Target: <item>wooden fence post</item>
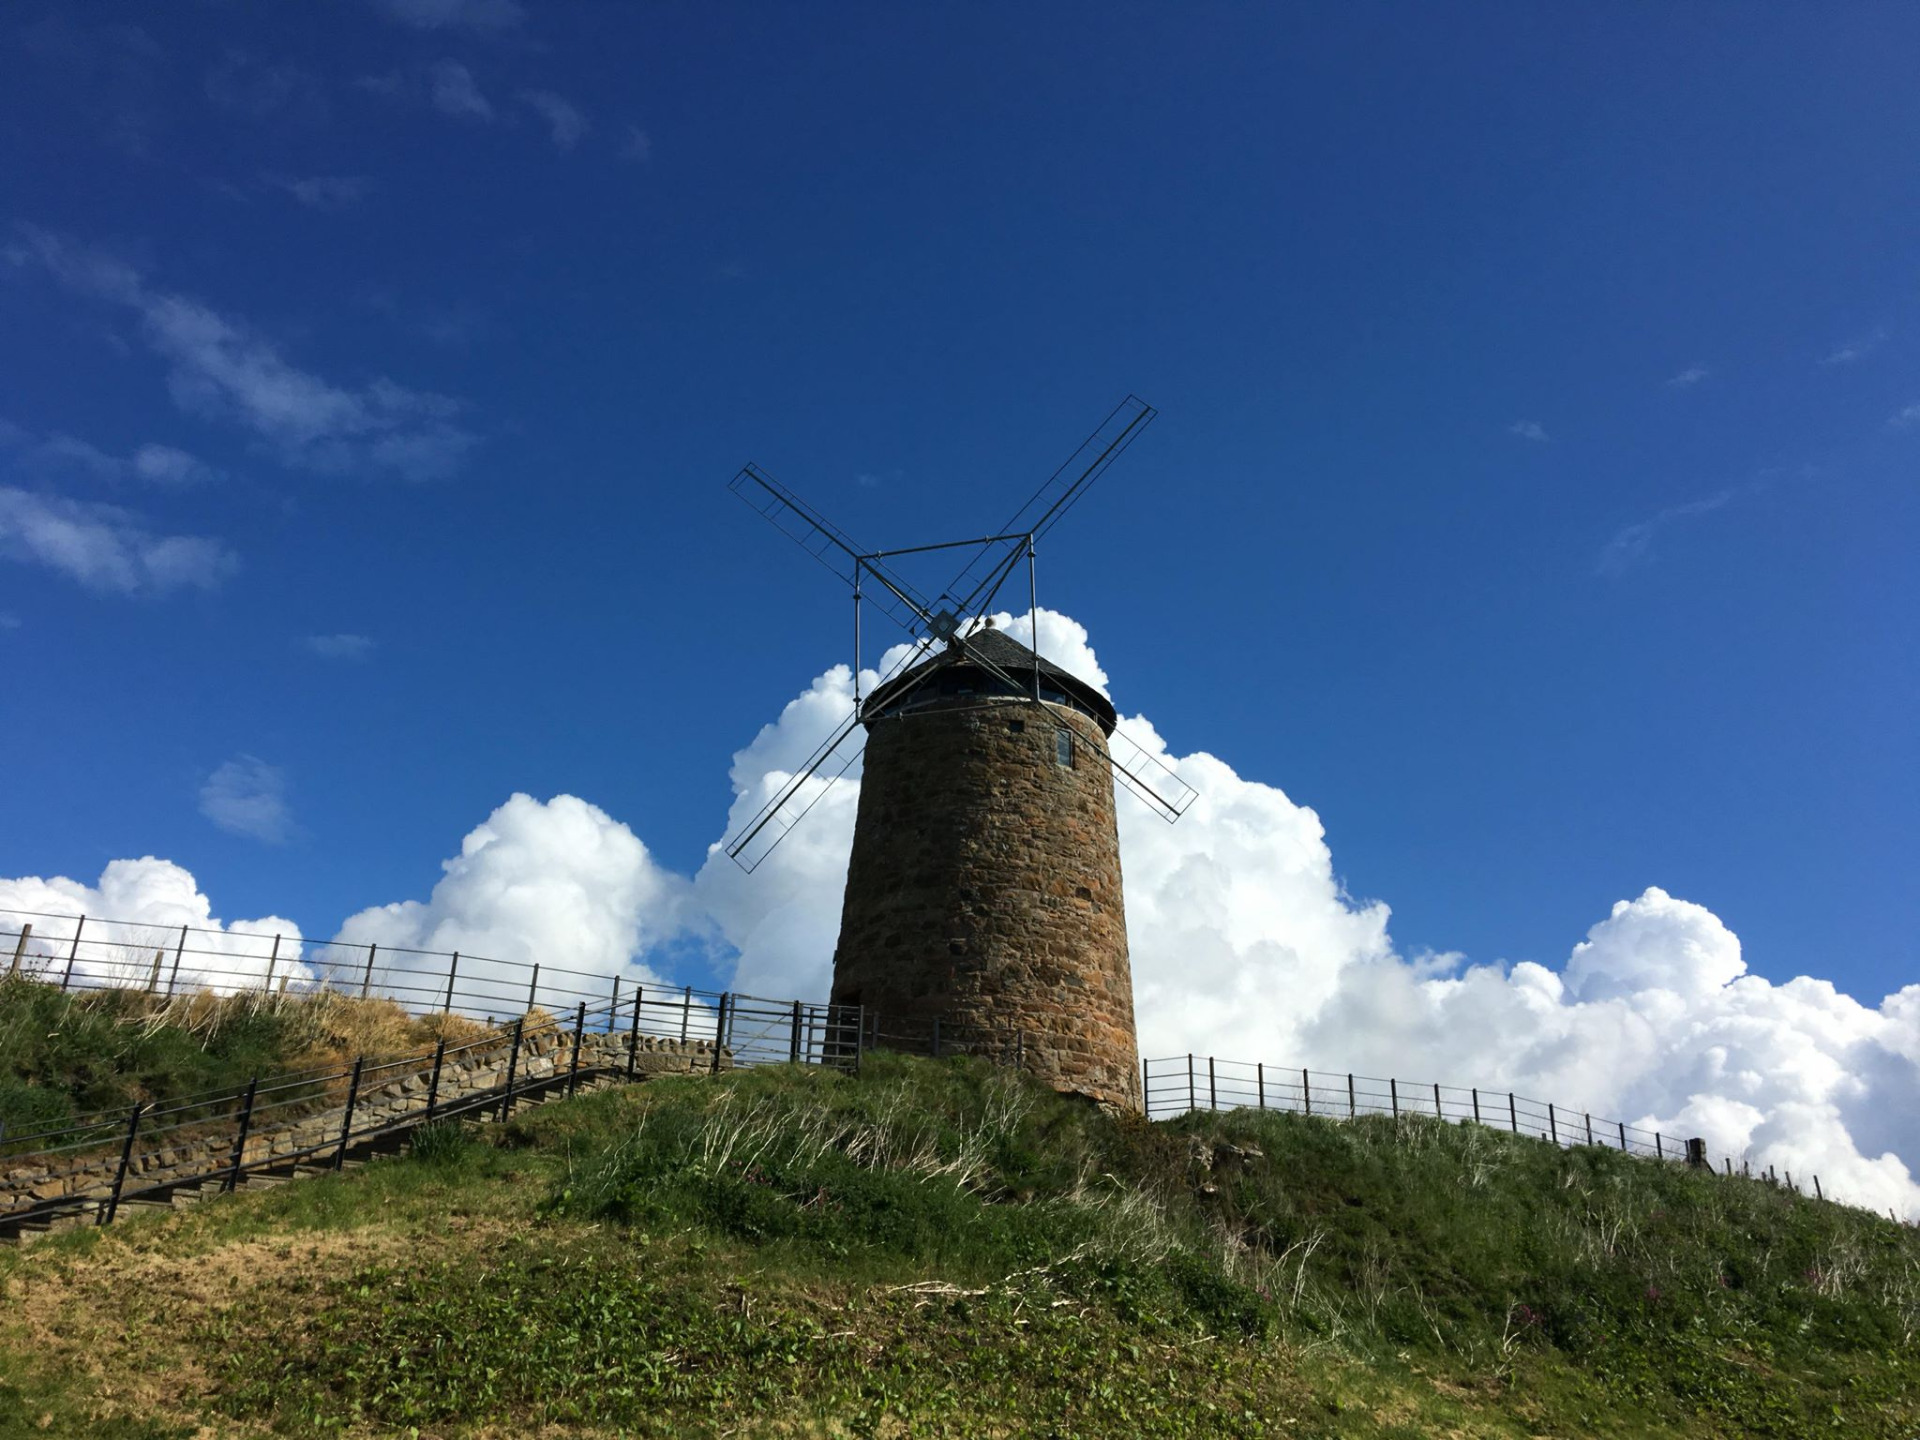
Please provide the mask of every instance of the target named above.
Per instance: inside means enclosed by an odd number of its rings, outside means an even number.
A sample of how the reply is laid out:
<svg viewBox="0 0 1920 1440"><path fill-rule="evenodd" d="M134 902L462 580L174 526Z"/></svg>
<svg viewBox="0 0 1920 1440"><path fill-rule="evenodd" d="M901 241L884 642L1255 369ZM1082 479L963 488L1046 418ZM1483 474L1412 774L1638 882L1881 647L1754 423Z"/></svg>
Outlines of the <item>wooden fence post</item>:
<svg viewBox="0 0 1920 1440"><path fill-rule="evenodd" d="M169 999L173 997L176 987L183 953L188 933L188 926L183 924L172 965L166 994Z"/></svg>
<svg viewBox="0 0 1920 1440"><path fill-rule="evenodd" d="M1397 1120L1399 1116L1399 1112L1397 1088L1397 1079L1390 1078L1390 1093L1393 1118Z"/></svg>
<svg viewBox="0 0 1920 1440"><path fill-rule="evenodd" d="M77 949L87 917L83 914L79 919L71 942L69 954L61 985L63 991L68 990L71 984L77 956Z"/></svg>
<svg viewBox="0 0 1920 1440"><path fill-rule="evenodd" d="M274 971L277 965L277 955L282 936L277 933L273 938L268 967L263 982L263 994L271 995Z"/></svg>
<svg viewBox="0 0 1920 1440"><path fill-rule="evenodd" d="M1258 1103L1258 1108L1264 1111L1266 1107L1264 1085L1264 1062L1256 1062L1256 1072Z"/></svg>
<svg viewBox="0 0 1920 1440"><path fill-rule="evenodd" d="M632 1017L629 1027L626 1074L630 1080L635 1074L637 1059L637 1046L642 1006L644 995L644 985L637 984L634 991Z"/></svg>
<svg viewBox="0 0 1920 1440"><path fill-rule="evenodd" d="M530 1014L535 1008L537 1004L537 991L540 967L539 962L533 962L526 1011Z"/></svg>
<svg viewBox="0 0 1920 1440"><path fill-rule="evenodd" d="M799 1063L801 1051L802 1014L800 1001L794 1000L792 1008L789 1063L795 1064Z"/></svg>
<svg viewBox="0 0 1920 1440"><path fill-rule="evenodd" d="M1441 1088L1438 1082L1434 1082L1433 1088L1437 1119L1444 1122L1444 1115L1441 1094Z"/></svg>
<svg viewBox="0 0 1920 1440"><path fill-rule="evenodd" d="M1357 1118L1357 1099L1354 1075L1350 1071L1347 1077L1348 1086L1350 1119Z"/></svg>
<svg viewBox="0 0 1920 1440"><path fill-rule="evenodd" d="M1189 1112L1197 1109L1195 1090L1195 1071L1194 1056L1190 1051L1187 1057L1187 1064L1189 1087Z"/></svg>
<svg viewBox="0 0 1920 1440"><path fill-rule="evenodd" d="M446 993L443 1004L443 1014L450 1014L455 991L455 982L459 957L459 952L455 951L451 955Z"/></svg>
<svg viewBox="0 0 1920 1440"><path fill-rule="evenodd" d="M1629 1148L1625 1132L1624 1121L1618 1122L1619 1128L1619 1132L1620 1148L1624 1154Z"/></svg>
<svg viewBox="0 0 1920 1440"><path fill-rule="evenodd" d="M1558 1145L1557 1120L1556 1110L1553 1102L1548 1102L1548 1111L1550 1126L1550 1136L1554 1144Z"/></svg>
<svg viewBox="0 0 1920 1440"><path fill-rule="evenodd" d="M363 976L363 981L360 991L360 998L364 999L368 997L374 968L377 949L377 944L370 943L368 958Z"/></svg>
<svg viewBox="0 0 1920 1440"><path fill-rule="evenodd" d="M25 922L22 926L13 954L8 973L10 979L21 969L25 947L32 933L32 922Z"/></svg>
<svg viewBox="0 0 1920 1440"><path fill-rule="evenodd" d="M1482 1123L1482 1118L1477 1087L1473 1087L1472 1092L1473 1117L1476 1124Z"/></svg>
<svg viewBox="0 0 1920 1440"><path fill-rule="evenodd" d="M1303 1113L1308 1116L1312 1115L1310 1074L1307 1068L1303 1067L1302 1071L1303 1093Z"/></svg>
<svg viewBox="0 0 1920 1440"><path fill-rule="evenodd" d="M1217 1111L1219 1107L1218 1103L1215 1058L1209 1055L1208 1071L1209 1075L1210 1110Z"/></svg>
<svg viewBox="0 0 1920 1440"><path fill-rule="evenodd" d="M1509 1099L1511 1133L1517 1134L1518 1130L1517 1121L1517 1105L1514 1094L1510 1092Z"/></svg>
<svg viewBox="0 0 1920 1440"><path fill-rule="evenodd" d="M513 1038L502 1097L499 1103L498 1119L504 1121L511 1113L518 1057L523 1039L525 1016L515 1018Z"/></svg>

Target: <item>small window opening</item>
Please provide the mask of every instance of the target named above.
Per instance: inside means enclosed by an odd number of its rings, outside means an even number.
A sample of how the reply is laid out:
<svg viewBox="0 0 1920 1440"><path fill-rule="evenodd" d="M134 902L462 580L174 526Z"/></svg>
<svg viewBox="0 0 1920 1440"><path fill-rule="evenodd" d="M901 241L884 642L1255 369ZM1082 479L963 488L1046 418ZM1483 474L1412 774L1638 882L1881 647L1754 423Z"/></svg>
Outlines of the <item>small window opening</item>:
<svg viewBox="0 0 1920 1440"><path fill-rule="evenodd" d="M1072 731L1060 728L1056 733L1056 758L1059 765L1071 768L1074 763L1074 748Z"/></svg>
<svg viewBox="0 0 1920 1440"><path fill-rule="evenodd" d="M1024 733L1025 727L1025 723L1023 719L1013 719L1009 721L1009 729L1011 733L1019 734Z"/></svg>

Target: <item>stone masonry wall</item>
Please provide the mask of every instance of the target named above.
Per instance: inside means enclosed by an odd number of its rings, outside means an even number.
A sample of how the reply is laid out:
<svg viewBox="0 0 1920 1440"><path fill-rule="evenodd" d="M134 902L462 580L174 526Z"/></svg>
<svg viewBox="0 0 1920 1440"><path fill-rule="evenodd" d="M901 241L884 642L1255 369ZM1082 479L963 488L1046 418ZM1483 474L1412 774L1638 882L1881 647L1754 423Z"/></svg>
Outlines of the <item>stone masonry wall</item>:
<svg viewBox="0 0 1920 1440"><path fill-rule="evenodd" d="M1141 1102L1112 773L1097 749L1099 726L1092 719L1066 708L991 698L878 719L871 723L834 972L833 1002L864 1005L883 1031L898 1023L927 1026L937 1015L960 1049L968 1026L1022 1034L1020 1052L1027 1068L1059 1089L1137 1110ZM1055 760L1058 728L1075 732L1075 761L1070 769Z"/></svg>

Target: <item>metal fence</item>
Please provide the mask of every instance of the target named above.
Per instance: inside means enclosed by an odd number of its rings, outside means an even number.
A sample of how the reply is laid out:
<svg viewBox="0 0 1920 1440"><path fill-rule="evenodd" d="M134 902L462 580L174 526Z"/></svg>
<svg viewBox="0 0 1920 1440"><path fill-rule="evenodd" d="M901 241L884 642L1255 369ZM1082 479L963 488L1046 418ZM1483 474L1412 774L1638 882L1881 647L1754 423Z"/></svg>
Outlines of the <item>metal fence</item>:
<svg viewBox="0 0 1920 1440"><path fill-rule="evenodd" d="M1416 1117L1448 1123L1476 1123L1564 1147L1598 1146L1653 1160L1713 1169L1703 1139L1674 1137L1582 1110L1503 1091L1330 1072L1189 1054L1141 1061L1144 1102L1148 1119L1170 1118L1198 1110L1270 1110L1347 1121L1365 1116ZM1750 1163L1723 1156L1724 1175L1752 1176ZM1790 1171L1783 1178L1771 1170L1758 1177L1800 1193ZM1826 1199L1818 1175L1810 1176L1815 1197Z"/></svg>

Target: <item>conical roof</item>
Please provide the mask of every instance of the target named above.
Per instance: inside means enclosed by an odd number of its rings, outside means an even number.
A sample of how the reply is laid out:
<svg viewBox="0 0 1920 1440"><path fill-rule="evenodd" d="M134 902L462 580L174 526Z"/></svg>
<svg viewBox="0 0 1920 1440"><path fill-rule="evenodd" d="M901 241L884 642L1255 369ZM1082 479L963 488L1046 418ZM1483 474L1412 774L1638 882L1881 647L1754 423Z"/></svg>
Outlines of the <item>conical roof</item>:
<svg viewBox="0 0 1920 1440"><path fill-rule="evenodd" d="M1036 669L1042 701L1064 705L1093 717L1109 735L1118 720L1113 704L1101 692L1000 630L982 628L966 634L964 646L950 641L946 648L922 660L875 690L863 705L862 716L867 721L940 703L951 703L964 697L1001 697L1032 696ZM1004 680L981 664L991 665L1018 682L1018 690L1009 690Z"/></svg>

